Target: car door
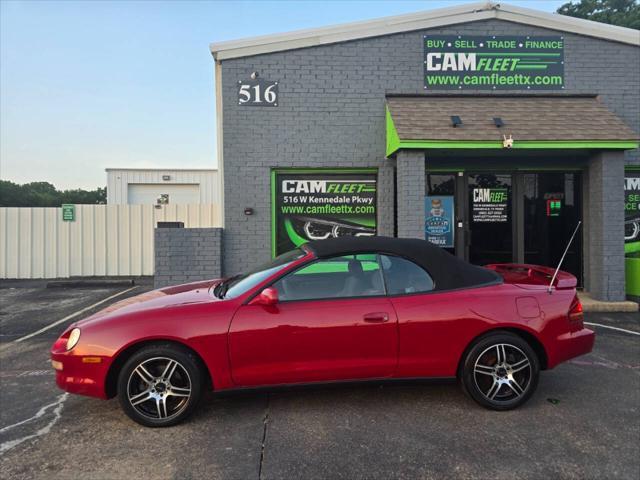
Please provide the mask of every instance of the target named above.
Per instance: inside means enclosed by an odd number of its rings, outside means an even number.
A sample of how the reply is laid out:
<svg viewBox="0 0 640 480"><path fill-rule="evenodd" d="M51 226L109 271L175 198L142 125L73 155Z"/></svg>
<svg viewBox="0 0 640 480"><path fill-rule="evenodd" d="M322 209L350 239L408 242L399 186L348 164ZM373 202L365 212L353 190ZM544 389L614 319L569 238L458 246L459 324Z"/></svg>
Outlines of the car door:
<svg viewBox="0 0 640 480"><path fill-rule="evenodd" d="M477 334L478 322L470 317L469 308L474 302L473 289L465 289L454 291L438 291L430 274L420 266L404 258L388 255L381 255L380 261L384 275L388 294L398 317L399 345L399 355L397 377L448 377L456 375L457 363L463 350L470 340Z"/></svg>
<svg viewBox="0 0 640 480"><path fill-rule="evenodd" d="M247 386L386 377L393 375L397 364L398 348L397 319L390 301L385 297L385 289L377 254L361 254L318 260L288 274L273 284L278 292L279 299L277 304L270 306L246 304L239 308L232 321L229 333L229 349L233 381L240 386Z"/></svg>

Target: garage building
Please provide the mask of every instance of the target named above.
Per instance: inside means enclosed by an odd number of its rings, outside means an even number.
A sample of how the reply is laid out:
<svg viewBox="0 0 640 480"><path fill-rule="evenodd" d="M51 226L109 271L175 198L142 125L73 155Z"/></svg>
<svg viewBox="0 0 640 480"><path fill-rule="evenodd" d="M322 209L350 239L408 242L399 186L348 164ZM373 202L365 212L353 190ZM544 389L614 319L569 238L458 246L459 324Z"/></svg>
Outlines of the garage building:
<svg viewBox="0 0 640 480"><path fill-rule="evenodd" d="M506 5L485 2L382 19L213 44L210 49L215 59L219 166L224 186L224 274L235 274L310 239L347 235L384 235L425 238L474 263L511 262L556 265L579 221L583 221L563 267L576 275L581 286L599 300L625 299L625 269L636 256L630 248L625 261L625 176L638 176L640 117L640 31Z"/></svg>
<svg viewBox="0 0 640 480"><path fill-rule="evenodd" d="M221 191L217 169L149 169L107 168L107 204L143 204L208 204L219 203Z"/></svg>

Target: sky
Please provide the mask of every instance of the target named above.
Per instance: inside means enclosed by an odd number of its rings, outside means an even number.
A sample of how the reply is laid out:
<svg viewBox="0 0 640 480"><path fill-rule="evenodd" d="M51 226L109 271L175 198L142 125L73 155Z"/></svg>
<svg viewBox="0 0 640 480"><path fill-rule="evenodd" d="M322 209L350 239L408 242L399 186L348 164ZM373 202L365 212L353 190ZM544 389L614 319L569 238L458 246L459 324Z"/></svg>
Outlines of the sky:
<svg viewBox="0 0 640 480"><path fill-rule="evenodd" d="M214 42L382 17L469 3L465 1L387 1L383 0L267 1L22 1L0 0L0 179L18 182L47 181L62 189L77 188L92 189L106 184L105 168L213 168L217 167L213 62L208 45ZM510 0L510 4L554 12L564 1L538 0L518 1Z"/></svg>

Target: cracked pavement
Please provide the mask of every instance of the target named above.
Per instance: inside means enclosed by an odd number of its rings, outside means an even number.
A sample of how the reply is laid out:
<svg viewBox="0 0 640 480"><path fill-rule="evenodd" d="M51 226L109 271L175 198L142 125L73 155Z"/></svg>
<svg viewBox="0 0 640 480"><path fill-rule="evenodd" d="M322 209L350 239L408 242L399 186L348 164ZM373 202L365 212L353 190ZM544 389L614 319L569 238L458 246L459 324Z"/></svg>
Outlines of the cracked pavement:
<svg viewBox="0 0 640 480"><path fill-rule="evenodd" d="M542 374L537 394L520 410L500 413L484 410L465 397L454 382L343 385L207 395L195 415L187 423L168 429L145 429L126 418L116 400L104 401L72 395L64 396L55 386L48 355L49 347L66 323L17 345L8 342L123 289L45 289L37 286L33 288L0 289L0 403L0 444L11 446L1 454L2 478L23 479L114 479L140 477L157 479L404 478L534 478L640 478L640 336L598 328L595 351ZM587 321L640 331L640 320L637 314L587 314ZM130 292L137 295L148 286Z"/></svg>

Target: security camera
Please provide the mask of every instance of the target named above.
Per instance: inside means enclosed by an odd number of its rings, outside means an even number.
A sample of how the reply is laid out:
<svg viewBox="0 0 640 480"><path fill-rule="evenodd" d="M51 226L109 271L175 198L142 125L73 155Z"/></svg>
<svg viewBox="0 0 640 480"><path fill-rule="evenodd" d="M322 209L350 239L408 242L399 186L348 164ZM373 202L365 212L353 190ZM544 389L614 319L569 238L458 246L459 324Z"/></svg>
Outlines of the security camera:
<svg viewBox="0 0 640 480"><path fill-rule="evenodd" d="M250 77L254 80L258 78L259 77L259 73L256 71L255 71L251 73Z"/></svg>

